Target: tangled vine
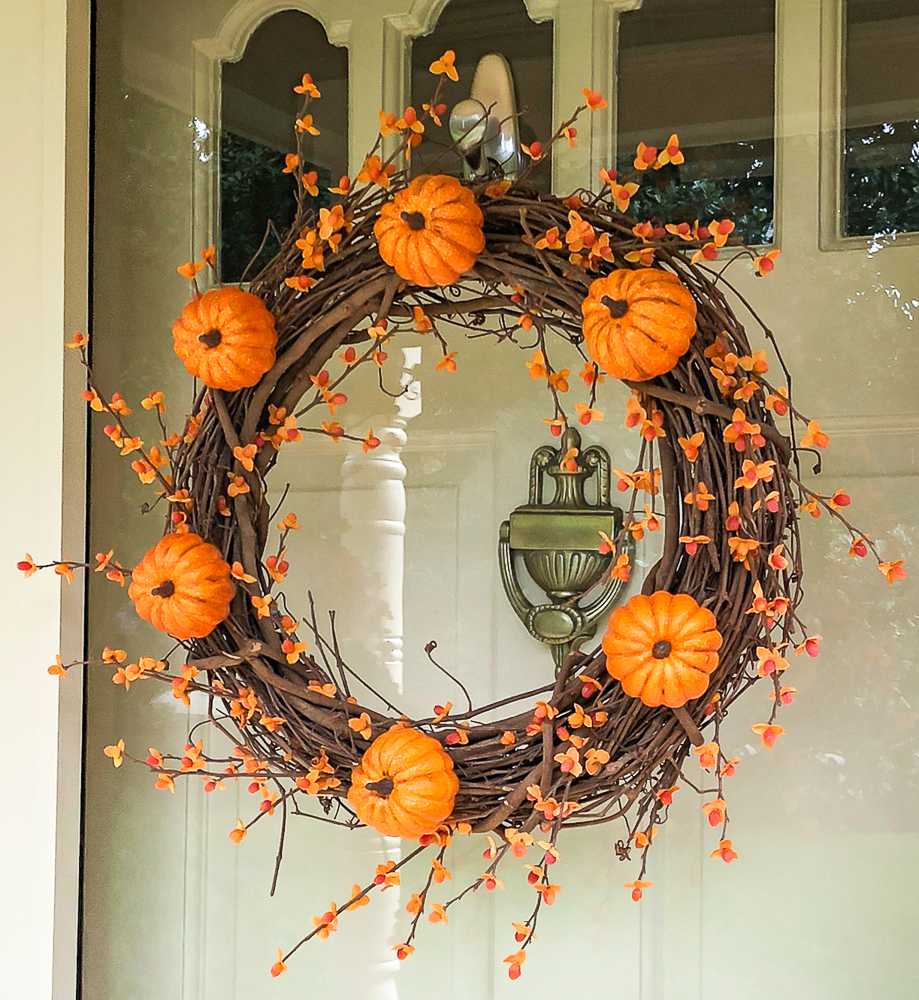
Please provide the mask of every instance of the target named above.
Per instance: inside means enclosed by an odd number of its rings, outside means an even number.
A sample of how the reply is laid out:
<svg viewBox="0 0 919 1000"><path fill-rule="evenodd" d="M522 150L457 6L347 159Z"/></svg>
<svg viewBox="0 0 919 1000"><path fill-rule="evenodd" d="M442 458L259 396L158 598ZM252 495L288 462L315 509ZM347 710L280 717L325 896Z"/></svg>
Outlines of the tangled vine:
<svg viewBox="0 0 919 1000"><path fill-rule="evenodd" d="M603 190L556 198L517 179L466 182L482 217L483 249L452 284L427 287L403 279L383 260L374 229L383 207L412 182L403 157L415 147L423 115L381 116L382 132L402 136L397 148L384 160L377 142L355 183L342 177L333 208L314 212L307 196L316 179L302 167L300 144L313 127L305 108L319 92L305 76L297 152L286 159L299 193L299 214L277 253L247 285L272 315L277 335L275 362L252 384L237 390L201 387L181 435L166 432L161 393L143 400L160 422L162 446L148 447L125 426L130 411L118 393L108 401L94 385L84 336L73 339L88 371L87 401L112 420L105 432L167 505L166 533L194 533L217 547L237 583L225 617L206 635L184 640L181 667L147 657L125 667L123 650L104 650L124 688L144 677L166 680L185 703L193 690L207 695L209 720L235 747L225 758L210 756L192 739L180 754L147 756L160 788L197 775L210 791L226 780L247 777L261 797L258 814L229 835L239 844L252 824L276 813L314 815L347 828L360 824L346 797L354 772L375 740L398 726L436 739L451 761L459 785L448 818L399 863L389 862L339 908L333 905L297 945L278 956L274 974L303 942L336 929L339 913L399 880L399 870L425 849L435 854L423 891L412 896L410 933L396 951L407 957L422 913L434 920L470 891L500 887L497 869L506 855L523 860L534 846L541 858L530 869L536 904L515 935L520 948L508 958L513 978L518 975L542 905L551 905L560 887L549 877L560 829L619 821L618 855L640 852L640 872L627 887L641 898L653 833L666 819L675 790L692 782L684 772L693 749L712 778L703 809L721 837L716 855L733 860L723 786L737 762L720 748L720 727L733 702L761 679L772 687L769 718L753 727L768 747L785 731L776 719L795 691L782 683L789 650L817 655L818 644L799 616L804 580L799 531L802 513L833 515L851 536L852 555L873 553L889 582L905 575L900 561L890 562L845 518L846 493L822 494L805 485L802 464L830 439L795 407L776 338L729 280L726 269L746 256L765 275L776 257L739 248L719 272L712 266L732 227L725 221L694 228L633 220L626 213L634 186L602 171ZM676 708L646 705L610 676L604 650L574 651L543 685L487 705L439 706L428 718L410 718L343 659L333 627L320 623L312 599L300 622L283 595L288 536L301 525L293 513L278 519L267 486L279 454L310 432L377 447L372 428L364 439L348 434L333 416L348 401L341 384L361 365L376 365L384 392L386 343L398 333L436 338L443 356L437 368L456 372L457 340L486 337L532 351L529 374L552 394L551 431L596 419L604 377L582 338L582 305L594 281L619 269L651 268L674 274L696 302L696 334L671 370L645 381L630 381L626 420L642 437L637 469L616 472L630 502L620 534L597 542L610 559L606 573L628 580L630 543L663 527L662 554L643 582L642 593L686 594L713 614L724 643L705 695ZM427 899L452 834L491 833L486 872L442 905ZM563 351L579 352L588 399L570 417L566 404L570 370L552 361ZM755 349L728 296L743 307L784 375L782 388L770 382L766 351ZM637 171L682 158L675 135L663 154L639 146ZM586 91L587 102L532 159L574 132L572 122L603 99ZM131 571L101 552L94 567L122 585ZM211 250L178 270L193 280L213 257ZM117 766L129 755L120 741L105 749ZM77 562L48 563L69 579ZM431 70L450 75L449 52ZM29 557L19 566L28 574L40 567ZM577 468L576 448L560 460ZM442 113L435 96L425 115Z"/></svg>

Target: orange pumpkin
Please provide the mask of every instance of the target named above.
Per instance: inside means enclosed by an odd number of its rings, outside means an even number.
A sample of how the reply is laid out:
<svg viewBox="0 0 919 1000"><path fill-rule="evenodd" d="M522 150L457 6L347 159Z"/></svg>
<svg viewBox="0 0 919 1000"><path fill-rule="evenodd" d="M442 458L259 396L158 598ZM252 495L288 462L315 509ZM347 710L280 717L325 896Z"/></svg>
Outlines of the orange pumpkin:
<svg viewBox="0 0 919 1000"><path fill-rule="evenodd" d="M709 676L718 664L718 653L723 641L712 612L699 606L691 596L658 591L650 596L636 595L612 614L602 643L609 673L620 682L627 695L639 698L647 705L678 708L705 692L709 684Z"/></svg>
<svg viewBox="0 0 919 1000"><path fill-rule="evenodd" d="M174 350L190 373L201 380L207 387L232 391L254 385L274 365L277 340L274 318L260 297L234 287L212 289L187 305L173 327Z"/></svg>
<svg viewBox="0 0 919 1000"><path fill-rule="evenodd" d="M236 586L230 576L230 568L216 547L195 534L189 532L166 535L149 551L132 573L129 595L139 616L161 631L181 640L205 637L227 617Z"/></svg>
<svg viewBox="0 0 919 1000"><path fill-rule="evenodd" d="M352 784L348 794L348 800L361 821L387 836L413 838L435 831L451 813L459 784L453 769L453 761L437 740L415 729L404 727L396 727L376 738L352 773Z"/></svg>
<svg viewBox="0 0 919 1000"><path fill-rule="evenodd" d="M646 381L671 370L686 352L696 331L696 303L690 292L674 274L655 268L619 269L593 282L582 304L582 330L587 348L592 358L602 369L615 378L634 381Z"/></svg>
<svg viewBox="0 0 919 1000"><path fill-rule="evenodd" d="M424 287L452 285L461 274L471 268L484 247L483 216L470 190L462 185L457 178L446 175L423 175L416 178L382 207L374 229L381 257L404 279Z"/></svg>

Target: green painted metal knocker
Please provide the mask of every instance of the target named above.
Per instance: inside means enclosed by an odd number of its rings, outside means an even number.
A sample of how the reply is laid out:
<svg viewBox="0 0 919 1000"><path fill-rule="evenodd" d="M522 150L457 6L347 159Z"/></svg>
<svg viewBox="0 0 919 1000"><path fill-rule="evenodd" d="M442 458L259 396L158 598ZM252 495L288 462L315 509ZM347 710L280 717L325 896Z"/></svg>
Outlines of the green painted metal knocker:
<svg viewBox="0 0 919 1000"><path fill-rule="evenodd" d="M595 598L582 607L579 602L601 581L613 555L599 553L600 531L614 538L623 524L623 511L610 503L610 458L605 449L594 444L581 452L579 431L566 427L558 449L546 444L535 451L530 462L528 503L515 509L500 527L498 557L503 585L511 606L534 638L551 646L557 670L570 652L595 634L598 622L609 612L624 583L619 579L607 579ZM515 566L515 555L520 555L530 577L548 595L549 603L533 604L522 590ZM585 494L585 483L596 474L596 503L590 503ZM542 499L546 475L554 481L555 494L550 502ZM571 448L578 449L576 468L567 469L565 459Z"/></svg>

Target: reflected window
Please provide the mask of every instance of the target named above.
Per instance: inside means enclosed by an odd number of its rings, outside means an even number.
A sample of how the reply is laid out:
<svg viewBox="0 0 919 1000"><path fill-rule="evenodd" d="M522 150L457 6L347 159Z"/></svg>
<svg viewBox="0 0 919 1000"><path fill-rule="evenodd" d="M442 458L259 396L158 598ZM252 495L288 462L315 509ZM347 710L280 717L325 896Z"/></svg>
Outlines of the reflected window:
<svg viewBox="0 0 919 1000"><path fill-rule="evenodd" d="M919 231L919 48L919 0L846 0L843 205L844 235L892 234L904 231Z"/></svg>
<svg viewBox="0 0 919 1000"><path fill-rule="evenodd" d="M282 173L285 154L295 151L294 122L303 97L293 92L305 72L311 73L323 96L311 109L321 135L303 139L305 169L317 171L319 194L313 199L317 207L332 203L328 190L347 170L348 138L348 50L330 44L320 22L300 11L283 11L265 20L253 33L240 60L223 65L221 83L220 187L220 278L226 282L239 281L256 255L262 264L278 249L278 238L269 229L269 223L282 235L293 220L296 207L292 175Z"/></svg>
<svg viewBox="0 0 919 1000"><path fill-rule="evenodd" d="M775 0L645 0L640 9L621 13L619 26L618 152L620 173L630 173L638 142L661 147L673 131L679 134L686 162L678 167L667 166L645 181L629 212L642 220L655 218L668 223L729 217L736 223L737 233L749 244L770 243L774 237L774 116Z"/></svg>
<svg viewBox="0 0 919 1000"><path fill-rule="evenodd" d="M412 50L412 105L418 109L431 98L437 79L428 72L429 65L448 49L455 50L459 82L445 80L441 99L449 108L468 97L476 67L482 57L492 53L503 55L510 66L519 117L519 141L529 146L535 140L546 142L554 132L552 101L553 59L553 27L551 21L536 23L530 18L523 0L450 0L431 33L414 40ZM456 152L444 153L452 144L446 116L441 127L431 124L426 125L426 140L413 155L414 169L419 173L431 169L463 176L462 162ZM550 161L548 157L537 164L530 177L541 189L549 191L551 182Z"/></svg>

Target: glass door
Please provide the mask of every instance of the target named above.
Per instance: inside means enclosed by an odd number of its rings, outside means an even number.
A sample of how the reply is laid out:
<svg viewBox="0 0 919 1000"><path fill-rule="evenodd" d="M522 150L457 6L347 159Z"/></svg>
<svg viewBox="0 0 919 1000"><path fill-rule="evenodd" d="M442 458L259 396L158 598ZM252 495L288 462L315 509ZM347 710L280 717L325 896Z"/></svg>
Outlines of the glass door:
<svg viewBox="0 0 919 1000"><path fill-rule="evenodd" d="M916 281L919 251L909 230L827 245L823 220L853 198L853 138L905 119L827 99L849 53L862 60L873 39L916 33L919 14L898 3L868 28L859 3L856 46L846 47L846 4L803 5L792 0L739 5L711 0L499 0L369 0L145 2L97 0L93 273L94 363L99 383L137 409L148 391L163 391L173 427L191 404L191 382L173 354L170 331L189 294L175 268L213 242L224 281L240 280L251 253L272 251L271 221L288 219L291 88L309 71L322 91L310 153L319 202L343 172L355 176L380 127L379 113L419 102L432 51L455 48L461 73L449 100L466 98L478 58L493 51L508 60L527 144L565 116L585 86L603 90L610 106L586 121L576 146L559 145L538 181L558 194L599 184L597 171L629 156L636 139L683 135L689 164L679 183L700 209L743 217L750 236L783 250L776 272L761 282L739 261L727 274L775 330L793 373L799 406L819 415L833 442L824 460L827 491L847 487L865 523L909 564L917 543ZM569 832L560 842L559 899L543 913L523 976L546 992L585 988L624 997L855 1000L877 993L898 1000L914 996L919 966L908 938L919 897L917 779L916 599L911 581L896 589L848 556L848 541L825 519L807 525L808 616L824 637L821 656L792 663L797 704L781 746L767 754L749 728L768 711L767 692L753 691L732 710L720 742L740 759L730 798L735 865L709 859L718 842L691 794L678 796L652 851L652 888L636 906L624 885L637 877L637 863L617 860L615 827ZM149 680L125 690L99 669L90 672L87 715L83 994L88 999L209 1000L331 991L377 998L498 998L520 990L501 961L516 948L511 923L530 913L532 893L521 868L509 873L504 892L476 892L450 911L450 926L424 924L410 960L396 958L417 873L342 919L338 932L301 950L274 982L268 971L277 954L311 930L313 917L412 848L408 843L290 816L273 897L282 816L258 823L237 847L228 834L257 808L243 781L206 794L202 782L159 790L142 766L114 770L100 749L122 738L134 755L180 747L207 707ZM424 646L436 641L436 660L482 704L551 680L552 656L524 628L506 600L495 555L500 525L526 499L530 455L548 442L546 397L532 388L525 346L471 338L455 344L457 372L438 370L440 352L429 338L401 334L388 346L387 379L410 390L398 398L380 395L374 375L356 370L341 417L348 428L373 428L381 443L373 452L313 435L284 451L270 483L305 528L291 536L287 591L298 610L315 594L320 617L334 609L342 653L389 700L413 716L465 698L462 688L432 665ZM97 426L92 438L91 551L114 549L128 566L137 561L162 532L163 512ZM115 588L93 587L89 605L91 647L159 657L168 649ZM607 419L583 428L585 444L603 444L619 468L636 468L636 436L622 424L627 390L608 379L599 398ZM483 837L455 838L445 860L458 891L482 870ZM632 594L658 555L650 535L636 548ZM881 60L873 73L902 85L904 64Z"/></svg>

